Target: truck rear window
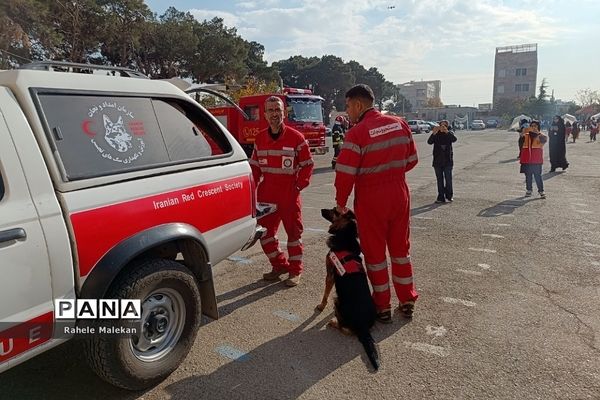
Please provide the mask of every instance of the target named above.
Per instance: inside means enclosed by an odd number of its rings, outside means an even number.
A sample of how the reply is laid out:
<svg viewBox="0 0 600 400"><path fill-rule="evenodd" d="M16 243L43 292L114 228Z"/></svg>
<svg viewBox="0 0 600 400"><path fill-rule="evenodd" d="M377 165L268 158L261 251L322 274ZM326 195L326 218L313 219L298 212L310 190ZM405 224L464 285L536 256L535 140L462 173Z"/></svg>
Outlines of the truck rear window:
<svg viewBox="0 0 600 400"><path fill-rule="evenodd" d="M94 96L74 94L39 93L38 97L50 142L55 149L63 169L63 175L67 181L90 178L159 167L171 164L195 161L228 153L231 147L226 137L215 124L196 107L184 101L171 99L116 96Z"/></svg>

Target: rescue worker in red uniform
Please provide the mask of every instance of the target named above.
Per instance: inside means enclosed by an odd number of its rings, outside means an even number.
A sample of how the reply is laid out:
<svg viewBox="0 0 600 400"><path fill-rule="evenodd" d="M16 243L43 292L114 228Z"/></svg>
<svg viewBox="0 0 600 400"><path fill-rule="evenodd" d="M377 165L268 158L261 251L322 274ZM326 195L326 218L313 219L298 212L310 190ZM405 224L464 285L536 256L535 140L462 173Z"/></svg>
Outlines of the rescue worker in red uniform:
<svg viewBox="0 0 600 400"><path fill-rule="evenodd" d="M272 270L264 274L263 279L271 281L278 280L281 275L289 273L285 282L286 286L296 286L299 282L303 267L303 247L301 239L303 229L300 191L309 185L313 167L313 162L309 147L304 137L299 131L284 125L284 103L278 96L270 96L265 103L265 113L269 126L268 130L259 133L254 144L254 150L250 162L254 179L257 184L257 201L276 204L276 211L259 219L259 223L267 229L261 240L261 245L272 266ZM276 234L281 222L288 236L287 248L289 258L280 249Z"/></svg>
<svg viewBox="0 0 600 400"><path fill-rule="evenodd" d="M414 304L418 297L413 280L413 270L409 255L410 241L409 235L410 195L405 176L418 162L416 148L409 126L403 119L384 115L373 108L374 96L370 86L359 84L346 92L346 112L354 126L348 132L337 160L335 181L337 209L341 213L345 212L348 198L354 187L354 209L357 219L359 238L373 292L373 297L377 310L377 320L383 323L390 323L392 319L388 265L386 253L387 248L391 258L392 281L399 301L399 312L406 318L412 318Z"/></svg>

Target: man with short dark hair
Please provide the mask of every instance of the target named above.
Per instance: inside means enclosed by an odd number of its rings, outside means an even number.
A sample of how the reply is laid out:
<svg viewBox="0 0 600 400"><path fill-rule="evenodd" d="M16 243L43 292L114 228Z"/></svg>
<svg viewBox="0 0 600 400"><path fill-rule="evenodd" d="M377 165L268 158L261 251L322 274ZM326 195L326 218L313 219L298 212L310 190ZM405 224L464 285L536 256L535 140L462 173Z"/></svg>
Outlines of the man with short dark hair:
<svg viewBox="0 0 600 400"><path fill-rule="evenodd" d="M346 93L346 111L350 119L355 125L348 132L337 161L335 182L337 207L339 212L347 212L346 206L349 195L354 188L354 209L357 219L360 240L369 278L373 288L373 297L378 313L377 319L384 323L391 323L391 299L386 247L391 257L392 280L399 303L399 312L406 318L412 318L414 303L418 297L413 280L413 272L409 254L410 242L409 235L410 195L404 174L416 166L417 160L416 149L409 126L403 119L382 114L373 107L374 95L369 86L361 84L353 87Z"/></svg>
<svg viewBox="0 0 600 400"><path fill-rule="evenodd" d="M284 282L288 286L296 286L299 282L303 267L303 248L301 237L303 230L300 191L309 185L313 167L313 162L309 147L302 133L284 124L284 103L278 96L270 96L265 103L265 115L269 126L267 130L259 133L254 144L254 150L250 160L254 180L257 185L257 201L276 204L278 210L259 219L259 223L267 229L261 240L261 245L273 269L262 277L270 281L278 280L281 275L289 273L288 279ZM275 236L281 222L288 236L287 246L289 258L280 250L278 240Z"/></svg>

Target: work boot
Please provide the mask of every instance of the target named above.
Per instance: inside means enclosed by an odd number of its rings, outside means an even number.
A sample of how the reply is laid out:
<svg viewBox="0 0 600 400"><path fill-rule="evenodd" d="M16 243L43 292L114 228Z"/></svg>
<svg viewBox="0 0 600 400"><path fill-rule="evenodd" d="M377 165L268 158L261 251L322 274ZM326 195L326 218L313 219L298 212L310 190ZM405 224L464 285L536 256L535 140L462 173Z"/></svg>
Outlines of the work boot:
<svg viewBox="0 0 600 400"><path fill-rule="evenodd" d="M279 277L287 272L285 269L277 270L273 269L269 272L263 274L263 279L267 281L274 281L279 280Z"/></svg>
<svg viewBox="0 0 600 400"><path fill-rule="evenodd" d="M407 303L400 304L398 308L398 312L405 318L408 319L412 319L413 314L414 310L414 302L405 302Z"/></svg>
<svg viewBox="0 0 600 400"><path fill-rule="evenodd" d="M385 324L389 324L392 323L392 315L390 310L389 309L387 310L381 311L376 314L376 320L381 323Z"/></svg>
<svg viewBox="0 0 600 400"><path fill-rule="evenodd" d="M286 286L290 287L294 287L298 285L300 281L300 275L295 275L290 273L289 277L284 282Z"/></svg>

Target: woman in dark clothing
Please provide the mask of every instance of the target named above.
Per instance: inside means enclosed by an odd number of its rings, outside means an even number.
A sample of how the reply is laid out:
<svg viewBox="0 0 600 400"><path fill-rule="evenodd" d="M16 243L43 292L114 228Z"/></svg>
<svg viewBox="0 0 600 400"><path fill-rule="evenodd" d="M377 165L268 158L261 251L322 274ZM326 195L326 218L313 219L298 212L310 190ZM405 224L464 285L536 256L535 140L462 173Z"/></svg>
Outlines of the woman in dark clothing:
<svg viewBox="0 0 600 400"><path fill-rule="evenodd" d="M554 172L558 168L567 169L569 165L566 158L566 145L565 126L563 118L558 115L554 117L552 125L549 132L549 144L551 168L550 172Z"/></svg>
<svg viewBox="0 0 600 400"><path fill-rule="evenodd" d="M438 191L438 195L435 203L443 203L446 201L453 202L452 174L453 164L453 154L452 143L456 142L457 138L455 137L453 132L449 127L449 122L445 120L440 122L440 126L434 128L427 142L429 144L433 144L433 166L436 174Z"/></svg>

